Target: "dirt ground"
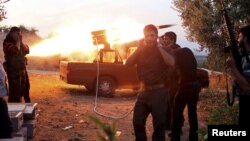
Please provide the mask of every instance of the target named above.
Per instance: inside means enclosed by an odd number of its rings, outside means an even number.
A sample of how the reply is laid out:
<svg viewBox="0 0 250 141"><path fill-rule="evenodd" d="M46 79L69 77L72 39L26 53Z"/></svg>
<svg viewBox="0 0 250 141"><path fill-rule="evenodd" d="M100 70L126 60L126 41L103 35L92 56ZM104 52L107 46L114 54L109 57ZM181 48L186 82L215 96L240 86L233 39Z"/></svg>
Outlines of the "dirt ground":
<svg viewBox="0 0 250 141"><path fill-rule="evenodd" d="M91 94L82 86L69 85L59 79L59 73L46 73L44 74L40 72L29 72L31 86L31 90L30 90L32 102L38 103L38 108L39 114L35 136L30 140L39 141L64 141L68 140L81 141L97 141L97 131L101 131L96 124L89 120L89 115L95 116L104 122L111 123L116 121L116 130L120 133L117 137L118 141L134 141L134 135L132 122L133 112L129 114L126 118L115 120L99 116L93 111L95 100L95 96ZM98 97L98 105L97 110L101 113L113 116L121 116L127 113L133 108L136 98L137 93L129 90L121 90L116 92L115 98L108 98ZM200 94L200 99L198 107L198 115L200 128L206 127L207 122L210 112L216 104L216 96L206 91ZM149 141L151 140L152 130L152 118L148 117L146 129ZM184 135L183 140L186 140L188 132L187 114L185 110L185 118ZM167 140L169 140L167 136Z"/></svg>

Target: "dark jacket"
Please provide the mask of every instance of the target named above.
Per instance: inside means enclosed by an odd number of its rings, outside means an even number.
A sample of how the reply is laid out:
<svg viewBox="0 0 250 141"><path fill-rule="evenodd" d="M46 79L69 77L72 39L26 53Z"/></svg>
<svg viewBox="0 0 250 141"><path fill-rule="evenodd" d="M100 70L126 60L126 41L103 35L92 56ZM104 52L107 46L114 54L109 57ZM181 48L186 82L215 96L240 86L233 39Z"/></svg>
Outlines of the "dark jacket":
<svg viewBox="0 0 250 141"><path fill-rule="evenodd" d="M20 44L20 48L19 50L16 44L18 44L13 40L9 34L8 34L5 39L3 43L3 49L5 57L5 63L4 65L7 73L11 70L16 70L14 71L23 70L25 69L26 61L25 55L29 53L29 49L28 46L22 43Z"/></svg>

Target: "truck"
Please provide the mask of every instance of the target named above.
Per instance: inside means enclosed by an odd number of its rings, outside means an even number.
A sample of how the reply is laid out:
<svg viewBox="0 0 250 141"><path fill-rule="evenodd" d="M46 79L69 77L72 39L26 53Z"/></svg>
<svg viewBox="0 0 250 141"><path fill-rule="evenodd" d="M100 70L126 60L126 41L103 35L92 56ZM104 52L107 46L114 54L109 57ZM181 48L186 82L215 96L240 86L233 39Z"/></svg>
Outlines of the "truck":
<svg viewBox="0 0 250 141"><path fill-rule="evenodd" d="M59 68L60 74L60 78L64 81L69 84L80 85L84 85L86 89L92 92L96 92L98 90L99 94L103 96L109 97L113 96L115 89L131 89L138 90L140 87L140 83L137 76L136 71L136 67L131 67L125 66L122 58L117 49L111 49L109 42L108 42L105 34L105 30L99 30L91 32L93 37L93 44L97 45L102 44L104 45L104 48L99 51L95 59L91 62L73 62L61 61Z"/></svg>
<svg viewBox="0 0 250 141"><path fill-rule="evenodd" d="M123 61L119 54L117 50L109 49L111 50L101 50L99 53L97 58L103 58L99 60L95 59L92 63L78 62L74 62L60 61L60 78L64 81L69 84L80 85L84 85L88 91L94 92L97 90L96 87L98 87L99 94L103 96L109 97L113 96L115 90L120 88L127 89L132 89L136 90L140 88L140 83L137 77L136 72L136 67L128 67L123 64ZM114 59L103 59L108 56L113 56Z"/></svg>

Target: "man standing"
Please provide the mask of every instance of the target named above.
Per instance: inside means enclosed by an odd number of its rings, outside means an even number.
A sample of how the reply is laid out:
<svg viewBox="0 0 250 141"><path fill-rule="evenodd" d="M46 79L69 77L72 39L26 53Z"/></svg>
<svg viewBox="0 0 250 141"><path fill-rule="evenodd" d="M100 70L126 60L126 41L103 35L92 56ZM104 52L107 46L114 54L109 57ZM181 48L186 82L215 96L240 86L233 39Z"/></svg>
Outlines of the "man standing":
<svg viewBox="0 0 250 141"><path fill-rule="evenodd" d="M186 105L187 105L188 109L188 115L190 128L189 133L189 140L192 141L197 141L198 139L198 126L197 109L197 105L199 97L199 93L201 90L201 85L197 78L197 63L193 53L192 52L189 48L181 48L174 51L175 61L175 65L176 71L179 77L178 86L179 84L178 89L174 100L172 128L171 126L172 134L172 136L171 141L180 141L181 129L183 125L183 112Z"/></svg>
<svg viewBox="0 0 250 141"><path fill-rule="evenodd" d="M165 46L167 50L171 51L175 51L173 50L177 49L181 47L177 44L176 45L177 37L176 33L172 32L174 31L168 31L170 32L166 32L162 38L163 42L162 40L164 46Z"/></svg>
<svg viewBox="0 0 250 141"><path fill-rule="evenodd" d="M17 27L12 27L6 37L3 43L3 47L5 58L4 66L7 73L8 80L9 84L9 97L8 101L11 102L21 102L21 97L24 96L24 93L27 86L26 71L26 60L25 55L29 53L29 49L28 46L23 44L22 39L21 30Z"/></svg>
<svg viewBox="0 0 250 141"><path fill-rule="evenodd" d="M137 49L126 61L126 65L129 66L137 65L137 74L139 79L143 84L143 91L139 93L138 98L135 105L133 119L133 123L136 139L136 141L146 141L147 139L145 128L146 119L150 113L152 114L154 131L152 137L152 141L165 141L165 123L166 103L168 99L168 90L165 86L166 70L169 66L174 66L174 58L164 50L162 46L157 43L158 35L158 29L153 25L151 24L144 27L144 39L140 41L139 45Z"/></svg>
<svg viewBox="0 0 250 141"><path fill-rule="evenodd" d="M12 136L12 125L8 112L8 108L7 103L5 99L6 96L8 95L7 90L6 79L6 75L4 69L2 65L2 62L0 62L0 139L3 138L11 138Z"/></svg>
<svg viewBox="0 0 250 141"><path fill-rule="evenodd" d="M169 67L167 71L168 77L166 80L166 85L168 89L169 87L169 101L167 104L166 121L166 130L170 130L171 128L172 114L174 98L176 94L178 86L178 76L174 68L173 67ZM171 31L170 32L166 32L162 37L160 42L164 47L165 50L171 54L177 49L182 48L177 44L176 43L177 37L175 33ZM183 120L184 122L184 117Z"/></svg>
<svg viewBox="0 0 250 141"><path fill-rule="evenodd" d="M233 78L237 83L239 87L239 125L247 128L250 129L250 116L249 114L250 100L250 56L249 51L250 53L250 25L249 25L240 29L238 39L239 47L242 48L240 49L245 48L247 52L247 55L242 57L242 65L243 73L241 74L236 67L235 61L234 61L232 57L227 59L227 65L231 70L231 74Z"/></svg>

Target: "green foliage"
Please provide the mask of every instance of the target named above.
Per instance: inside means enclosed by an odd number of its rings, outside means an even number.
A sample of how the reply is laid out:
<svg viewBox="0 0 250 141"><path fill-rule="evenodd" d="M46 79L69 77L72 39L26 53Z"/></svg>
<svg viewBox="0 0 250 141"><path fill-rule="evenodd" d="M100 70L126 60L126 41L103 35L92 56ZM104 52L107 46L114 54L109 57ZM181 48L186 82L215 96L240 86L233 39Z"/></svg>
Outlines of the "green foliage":
<svg viewBox="0 0 250 141"><path fill-rule="evenodd" d="M231 107L229 107L224 99L222 100L224 100L218 107L213 110L210 116L208 121L208 125L217 125L221 124L228 125L234 125L238 124L238 103L236 103ZM202 136L204 141L207 141L208 137L207 128L201 128L203 129L199 129L199 132Z"/></svg>
<svg viewBox="0 0 250 141"><path fill-rule="evenodd" d="M221 125L219 124L228 125L237 125L238 123L238 103L236 103L231 107L228 106L225 100L224 100L221 105L217 108L214 109L211 114L208 121L208 125ZM199 131L202 135L204 140L207 141L207 128L202 128L204 129L199 129Z"/></svg>
<svg viewBox="0 0 250 141"><path fill-rule="evenodd" d="M188 40L197 42L200 46L201 51L206 48L209 51L207 64L209 68L213 69L218 70L222 69L224 65L224 59L225 55L222 48L228 45L228 38L227 31L225 25L222 8L220 4L220 0L173 0L173 5L174 3L176 9L179 13L182 20L182 24L186 31ZM226 7L228 8L227 10L232 22L233 22L236 31L240 26L241 26L246 24L250 22L250 14L249 16L250 9L249 5L250 1L242 0L225 0Z"/></svg>
<svg viewBox="0 0 250 141"><path fill-rule="evenodd" d="M209 100L208 104L212 104L212 107L214 108L210 108L208 111L210 112L208 120L207 125L218 125L222 124L227 125L234 125L238 124L238 100L236 96L235 101L232 107L228 106L228 104L226 98L226 93L213 90L209 90L209 91L208 90L209 94L207 92L205 95L201 95L200 100L205 99L209 99ZM200 127L199 132L202 136L203 141L207 141L207 127L205 128L201 128Z"/></svg>
<svg viewBox="0 0 250 141"><path fill-rule="evenodd" d="M238 103L234 103L234 105L232 107L228 106L227 102L224 100L219 106L219 107L214 110L210 116L209 121L208 119L208 124L216 125L221 124L230 125L234 124L238 124Z"/></svg>
<svg viewBox="0 0 250 141"><path fill-rule="evenodd" d="M199 132L202 136L202 141L207 141L208 138L207 131L209 129L205 128L201 128L203 129L199 129Z"/></svg>
<svg viewBox="0 0 250 141"><path fill-rule="evenodd" d="M90 120L91 120L101 128L104 134L103 136L100 132L97 132L97 134L98 138L102 141L115 141L116 127L115 129L116 125L115 123L112 123L112 125L102 122L101 120L96 117L92 116L89 116Z"/></svg>

